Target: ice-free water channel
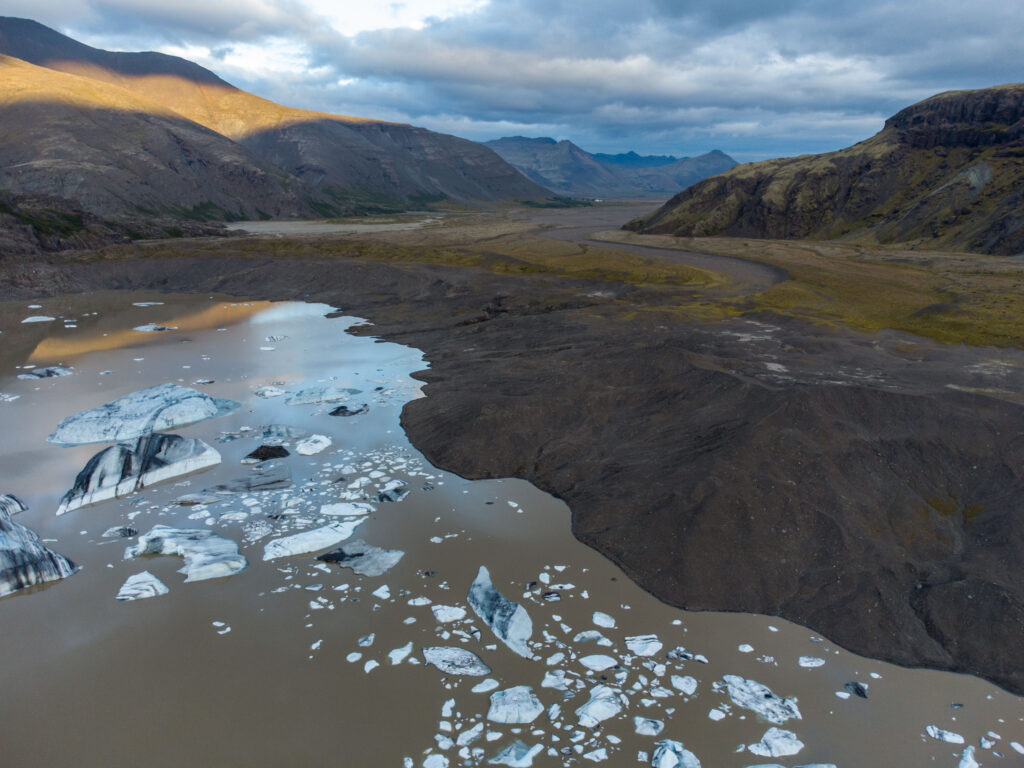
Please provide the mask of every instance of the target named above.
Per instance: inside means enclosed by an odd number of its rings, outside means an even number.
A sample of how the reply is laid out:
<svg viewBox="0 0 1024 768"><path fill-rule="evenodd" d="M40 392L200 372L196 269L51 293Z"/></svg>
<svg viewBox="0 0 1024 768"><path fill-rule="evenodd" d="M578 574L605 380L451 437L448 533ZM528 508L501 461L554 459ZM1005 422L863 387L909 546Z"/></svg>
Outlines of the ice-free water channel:
<svg viewBox="0 0 1024 768"><path fill-rule="evenodd" d="M239 302L207 297L112 293L0 305L0 493L17 495L29 508L12 517L82 568L69 578L0 598L0 712L3 764L30 766L275 766L643 765L721 768L773 765L983 766L1024 764L1024 701L972 677L900 668L854 656L799 626L764 616L681 612L650 598L609 563L571 538L566 506L520 480L470 482L434 468L409 444L398 422L402 405L422 393L410 373L425 366L418 350L344 332L359 320L333 316L324 305ZM164 431L203 442L219 454L221 462L130 494L54 514L90 458L111 443L61 447L46 440L63 418L167 382L241 404L234 412ZM125 556L159 526L205 532L246 559L247 567L233 575L185 582L180 555ZM115 600L128 579L145 571L167 587L168 593L132 601ZM262 446L279 457L245 465L241 460ZM56 364L71 375L19 379ZM315 559L340 547L343 564Z"/></svg>

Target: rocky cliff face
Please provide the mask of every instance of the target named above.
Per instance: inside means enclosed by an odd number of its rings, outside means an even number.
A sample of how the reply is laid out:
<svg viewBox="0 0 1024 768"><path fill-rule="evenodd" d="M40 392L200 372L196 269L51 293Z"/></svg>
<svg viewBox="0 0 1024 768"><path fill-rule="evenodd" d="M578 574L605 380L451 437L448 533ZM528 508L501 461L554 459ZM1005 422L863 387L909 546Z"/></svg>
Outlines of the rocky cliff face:
<svg viewBox="0 0 1024 768"><path fill-rule="evenodd" d="M626 225L634 231L692 236L724 235L773 238L840 239L872 243L902 242L936 248L1011 255L1024 250L1024 164L1024 85L1010 85L974 91L944 93L905 109L887 121L883 130L872 138L839 152L746 164L683 191L651 215Z"/></svg>

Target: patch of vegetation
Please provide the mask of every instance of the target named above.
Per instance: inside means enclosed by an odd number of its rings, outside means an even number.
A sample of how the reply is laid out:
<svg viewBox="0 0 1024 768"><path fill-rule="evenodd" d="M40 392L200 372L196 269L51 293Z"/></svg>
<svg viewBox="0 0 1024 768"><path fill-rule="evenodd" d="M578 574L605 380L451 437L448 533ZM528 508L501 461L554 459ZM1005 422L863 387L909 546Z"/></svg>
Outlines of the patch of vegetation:
<svg viewBox="0 0 1024 768"><path fill-rule="evenodd" d="M174 210L173 214L187 220L200 222L223 221L228 222L245 220L245 216L241 211L233 213L209 201L205 201L188 208L181 207Z"/></svg>
<svg viewBox="0 0 1024 768"><path fill-rule="evenodd" d="M523 200L518 202L523 205L528 207L537 208L551 209L566 208L589 207L594 205L594 201L561 196L554 196L540 201L536 200Z"/></svg>

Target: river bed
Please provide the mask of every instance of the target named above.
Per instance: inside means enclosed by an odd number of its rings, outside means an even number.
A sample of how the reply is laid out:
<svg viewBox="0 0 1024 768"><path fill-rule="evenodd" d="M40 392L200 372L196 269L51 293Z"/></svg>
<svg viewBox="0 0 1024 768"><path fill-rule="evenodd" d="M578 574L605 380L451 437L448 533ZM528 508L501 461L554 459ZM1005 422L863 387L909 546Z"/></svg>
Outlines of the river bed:
<svg viewBox="0 0 1024 768"><path fill-rule="evenodd" d="M7 765L304 766L328 761L344 766L520 765L687 765L684 748L706 768L772 765L1024 765L1024 701L971 676L901 668L856 656L788 621L757 615L684 612L662 604L631 583L616 567L572 538L566 505L520 480L469 481L431 467L409 443L398 422L403 404L423 394L410 373L426 367L419 350L344 332L364 322L323 305L237 301L229 298L112 292L0 305L0 493L15 494L29 509L14 517L82 568L72 577L0 599L0 717ZM166 381L240 403L237 411L170 430L216 448L220 464L119 498L55 514L62 497L100 445L61 446L45 442L62 418ZM185 583L180 556L125 557L126 549L157 525L209 531L237 543L249 566L233 576ZM351 537L403 555L386 573L370 577L314 558L334 546L264 561L268 543L342 521L354 527ZM483 565L502 596L521 605L533 627L525 657L495 634L466 598ZM292 478L288 488L203 497L206 490L249 476L270 462ZM491 671L477 676L451 674L423 662L425 647L469 650ZM168 594L137 601L114 600L126 579L145 570L167 586ZM266 425L290 455L252 466L240 462L263 443ZM300 391L320 387L347 390L345 400L287 404ZM521 696L523 722L502 724L501 690ZM18 377L52 364L66 367L72 375L32 380ZM296 450L311 434L327 437L329 446L307 456ZM138 532L123 539L103 535L118 525ZM353 415L329 415L341 404Z"/></svg>

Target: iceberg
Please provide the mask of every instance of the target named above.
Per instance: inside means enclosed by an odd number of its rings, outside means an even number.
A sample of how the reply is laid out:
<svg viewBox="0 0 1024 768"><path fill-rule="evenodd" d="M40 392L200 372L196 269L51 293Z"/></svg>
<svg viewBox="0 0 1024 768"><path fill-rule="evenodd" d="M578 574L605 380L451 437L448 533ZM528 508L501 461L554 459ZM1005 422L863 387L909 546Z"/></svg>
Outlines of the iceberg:
<svg viewBox="0 0 1024 768"><path fill-rule="evenodd" d="M753 754L764 757L781 757L795 755L803 749L804 745L793 732L773 727L765 732L760 742L748 745L748 750Z"/></svg>
<svg viewBox="0 0 1024 768"><path fill-rule="evenodd" d="M156 577L147 570L130 576L124 583L115 597L120 601L131 601L159 596L168 593L169 589Z"/></svg>
<svg viewBox="0 0 1024 768"><path fill-rule="evenodd" d="M533 657L528 644L533 631L532 622L528 614L522 606L509 600L494 588L488 570L485 566L481 566L468 594L468 601L473 610L487 625L512 651L525 658Z"/></svg>
<svg viewBox="0 0 1024 768"><path fill-rule="evenodd" d="M309 553L330 547L350 537L356 528L363 523L364 519L338 521L319 528L306 531L290 536L272 540L265 545L263 560L265 561L293 555Z"/></svg>
<svg viewBox="0 0 1024 768"><path fill-rule="evenodd" d="M26 510L25 505L14 496L0 494L0 598L24 588L66 578L79 570L74 563L45 546L33 530L12 520L11 515Z"/></svg>
<svg viewBox="0 0 1024 768"><path fill-rule="evenodd" d="M339 387L334 385L319 385L296 391L285 400L286 405L307 405L336 402L361 393L359 389Z"/></svg>
<svg viewBox="0 0 1024 768"><path fill-rule="evenodd" d="M756 681L733 675L726 675L723 679L727 687L731 699L736 705L753 711L766 720L777 725L782 724L791 719L801 719L801 715L796 703L796 699L779 697L766 686Z"/></svg>
<svg viewBox="0 0 1024 768"><path fill-rule="evenodd" d="M73 374L73 370L69 368L60 366L50 366L48 367L36 368L28 372L19 374L17 378L23 380L36 380L49 378L69 376Z"/></svg>
<svg viewBox="0 0 1024 768"><path fill-rule="evenodd" d="M137 544L126 549L125 559L146 555L175 555L184 557L184 565L177 571L186 575L185 582L191 582L234 575L247 568L248 562L240 552L236 543L207 530L176 529L165 525L157 525L150 532L139 537Z"/></svg>
<svg viewBox="0 0 1024 768"><path fill-rule="evenodd" d="M239 408L240 404L231 400L212 397L196 390L170 383L165 383L129 394L96 408L68 416L59 423L55 431L46 438L49 443L60 445L78 445L103 442L120 442L134 439L156 432L228 414Z"/></svg>
<svg viewBox="0 0 1024 768"><path fill-rule="evenodd" d="M638 656L645 657L649 657L654 655L663 648L663 644L655 634L649 634L647 635L632 636L625 638L625 644L630 651Z"/></svg>
<svg viewBox="0 0 1024 768"><path fill-rule="evenodd" d="M652 768L701 768L701 763L695 755L684 747L683 743L668 738L655 743L655 748L651 762Z"/></svg>
<svg viewBox="0 0 1024 768"><path fill-rule="evenodd" d="M433 605L431 609L436 621L440 623L447 623L461 620L465 617L466 613L465 609L457 606L437 605Z"/></svg>
<svg viewBox="0 0 1024 768"><path fill-rule="evenodd" d="M638 716L633 716L635 733L639 735L652 736L656 736L660 734L664 728L664 722L660 720Z"/></svg>
<svg viewBox="0 0 1024 768"><path fill-rule="evenodd" d="M425 663L433 666L447 674L482 677L490 674L491 670L476 654L470 651L456 647L427 647L422 650Z"/></svg>
<svg viewBox="0 0 1024 768"><path fill-rule="evenodd" d="M382 575L396 565L404 557L404 552L400 550L388 550L371 545L359 538L345 543L336 549L318 556L317 560L336 563L340 566L351 568L356 574L373 577Z"/></svg>
<svg viewBox="0 0 1024 768"><path fill-rule="evenodd" d="M614 658L603 654L595 654L582 657L578 659L579 663L590 670L598 672L604 671L617 665L618 661Z"/></svg>
<svg viewBox="0 0 1024 768"><path fill-rule="evenodd" d="M615 716L621 711L622 705L618 691L603 685L598 685L590 690L590 698L586 703L575 710L580 726L593 728L603 721Z"/></svg>
<svg viewBox="0 0 1024 768"><path fill-rule="evenodd" d="M537 718L544 710L544 706L532 692L531 687L523 685L497 691L490 696L490 707L486 718L493 722L509 724L528 724Z"/></svg>
<svg viewBox="0 0 1024 768"><path fill-rule="evenodd" d="M489 764L509 766L511 768L530 768L533 764L533 758L543 750L543 744L537 744L531 747L518 740L502 750L492 758L488 760Z"/></svg>
<svg viewBox="0 0 1024 768"><path fill-rule="evenodd" d="M133 443L121 443L107 448L94 455L76 477L73 487L63 495L57 510L57 516L78 508L113 498L127 496L148 486L218 464L221 460L220 454L201 440L165 434L151 434L139 438Z"/></svg>
<svg viewBox="0 0 1024 768"><path fill-rule="evenodd" d="M926 732L931 738L948 743L961 745L965 743L964 737L958 733L942 729L933 725L927 725Z"/></svg>
<svg viewBox="0 0 1024 768"><path fill-rule="evenodd" d="M317 454L329 447L332 443L331 438L325 435L314 434L297 442L295 448L297 453L301 455L308 456Z"/></svg>

